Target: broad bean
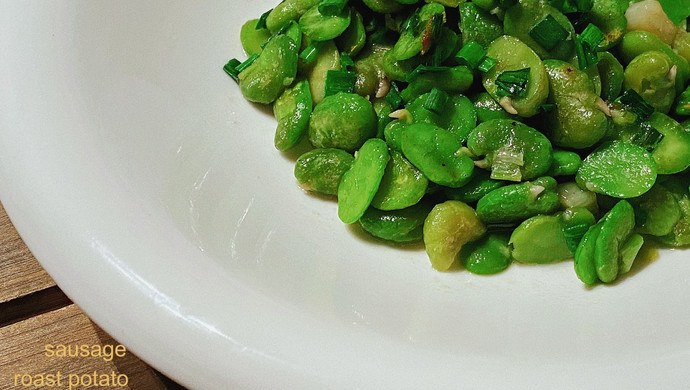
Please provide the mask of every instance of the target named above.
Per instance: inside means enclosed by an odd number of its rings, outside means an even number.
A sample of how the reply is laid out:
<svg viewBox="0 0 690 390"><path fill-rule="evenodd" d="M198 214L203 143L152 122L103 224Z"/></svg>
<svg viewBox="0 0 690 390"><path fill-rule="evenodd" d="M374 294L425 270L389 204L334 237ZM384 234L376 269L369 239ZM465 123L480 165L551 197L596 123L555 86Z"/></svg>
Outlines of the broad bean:
<svg viewBox="0 0 690 390"><path fill-rule="evenodd" d="M469 182L473 173L474 163L468 156L462 153L462 144L460 138L448 131L430 124L417 123L408 126L401 134L401 148L404 156L426 176L432 182L453 188L458 188Z"/></svg>
<svg viewBox="0 0 690 390"><path fill-rule="evenodd" d="M339 148L349 152L353 152L361 147L366 140L376 135L377 125L376 114L370 102L359 95L341 92L327 97L314 107L309 123L308 133L310 142L316 147L326 148L331 147Z"/></svg>
<svg viewBox="0 0 690 390"><path fill-rule="evenodd" d="M549 94L549 83L548 76L540 58L532 49L517 38L505 35L493 41L487 49L487 55L497 60L496 65L483 75L483 83L487 92L509 112L524 117L530 117L536 115L539 108L546 100ZM506 71L519 70L529 68L529 78L527 83L525 97L503 97L498 95L496 81L500 74Z"/></svg>
<svg viewBox="0 0 690 390"><path fill-rule="evenodd" d="M370 205L381 210L395 210L409 207L419 202L425 194L428 186L428 179L416 168L399 152L394 150L390 152L390 159L385 169L384 174L377 192Z"/></svg>
<svg viewBox="0 0 690 390"><path fill-rule="evenodd" d="M475 274L486 275L499 273L509 267L512 261L511 249L507 242L509 238L505 235L499 234L489 234L477 241L470 242L463 246L459 256L462 263L468 271Z"/></svg>
<svg viewBox="0 0 690 390"><path fill-rule="evenodd" d="M274 139L274 145L279 150L286 150L296 145L302 138L307 131L309 123L309 118L312 111L312 105L311 94L307 80L300 80L293 86L285 90L276 100L273 106L273 112L277 122L277 126Z"/></svg>
<svg viewBox="0 0 690 390"><path fill-rule="evenodd" d="M441 271L447 271L456 260L463 246L467 243L479 239L486 230L484 225L473 208L462 202L452 200L435 205L425 220L423 230L423 237L427 254L434 269Z"/></svg>
<svg viewBox="0 0 690 390"><path fill-rule="evenodd" d="M550 177L542 177L535 180L501 187L490 192L478 201L476 209L480 219L486 223L502 223L517 222L538 214L545 214L554 212L559 207L559 199L556 193L556 180Z"/></svg>
<svg viewBox="0 0 690 390"><path fill-rule="evenodd" d="M595 93L594 86L585 73L577 69L569 63L557 60L545 60L544 65L549 77L549 94L548 101L556 105L555 109L547 114L547 128L551 139L557 146L580 149L590 147L600 140L606 133L608 126L608 119L599 104L604 102Z"/></svg>
<svg viewBox="0 0 690 390"><path fill-rule="evenodd" d="M594 192L620 198L629 198L639 196L650 190L656 180L657 174L657 166L651 154L641 147L624 141L613 141L604 143L596 149L584 160L577 173L576 180L579 186Z"/></svg>
<svg viewBox="0 0 690 390"><path fill-rule="evenodd" d="M344 173L339 185L337 193L338 201L338 216L343 223L351 224L359 220L368 208L378 189L384 174L386 166L390 157L386 143L379 139L373 138L366 141L358 151L349 170Z"/></svg>
<svg viewBox="0 0 690 390"><path fill-rule="evenodd" d="M413 206L403 209L398 210L382 211L372 207L367 210L358 221L361 226L365 231L374 236L388 241L399 242L409 242L422 240L424 221L434 205L428 202L420 202Z"/></svg>
<svg viewBox="0 0 690 390"><path fill-rule="evenodd" d="M491 178L506 180L517 181L534 179L546 173L552 163L552 147L550 142L543 134L528 126L515 120L495 119L479 124L468 136L467 146L472 153L477 156L484 156L483 160L475 163L480 167L490 168L492 172Z"/></svg>
<svg viewBox="0 0 690 390"><path fill-rule="evenodd" d="M286 87L293 83L297 73L297 54L298 49L294 41L286 35L280 35L271 39L259 56L251 65L239 74L239 83L242 94L248 100L253 102L267 104L276 100Z"/></svg>
<svg viewBox="0 0 690 390"><path fill-rule="evenodd" d="M321 148L319 149L314 149L303 154L298 158L295 164L294 173L299 185L305 190L327 195L336 195L340 181L343 175L350 167L354 159L351 154L340 149L330 148Z"/></svg>

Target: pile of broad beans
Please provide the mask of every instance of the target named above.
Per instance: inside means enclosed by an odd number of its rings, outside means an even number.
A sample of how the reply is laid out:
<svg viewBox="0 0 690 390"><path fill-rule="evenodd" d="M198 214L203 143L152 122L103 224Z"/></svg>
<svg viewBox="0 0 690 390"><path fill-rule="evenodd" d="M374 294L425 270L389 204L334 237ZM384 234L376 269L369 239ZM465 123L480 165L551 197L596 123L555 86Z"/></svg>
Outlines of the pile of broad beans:
<svg viewBox="0 0 690 390"><path fill-rule="evenodd" d="M502 271L512 263L549 263L573 259L577 276L587 285L611 282L630 270L645 240L669 247L690 246L690 38L686 22L690 9L689 1L667 1L663 6L655 0L287 0L241 27L241 41L249 60L231 60L223 69L238 82L244 97L253 102L272 105L277 123L274 146L283 152L307 139L313 148L297 158L294 175L305 190L337 197L339 219L348 224L357 223L370 235L392 242L423 241L432 267L443 272L456 264L475 274L490 274Z"/></svg>

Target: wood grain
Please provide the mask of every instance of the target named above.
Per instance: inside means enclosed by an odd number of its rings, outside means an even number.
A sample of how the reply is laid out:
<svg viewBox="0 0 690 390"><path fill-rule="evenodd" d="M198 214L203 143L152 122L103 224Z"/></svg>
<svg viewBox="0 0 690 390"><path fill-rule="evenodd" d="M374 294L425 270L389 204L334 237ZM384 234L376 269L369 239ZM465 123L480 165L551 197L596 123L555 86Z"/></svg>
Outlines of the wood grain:
<svg viewBox="0 0 690 390"><path fill-rule="evenodd" d="M35 383L31 386L26 386L30 380L35 381L40 380L39 374L47 375L60 373L62 380L60 388L68 388L69 380L76 382L83 376L92 377L95 371L102 381L102 374L120 379L120 384L127 382L127 386L99 386L103 388L160 390L166 388L153 370L129 352L124 353L124 357L115 357L110 361L106 358L97 356L81 357L54 357L46 356L46 345L85 345L89 346L118 345L118 343L92 323L74 304L66 307L0 328L0 338L3 342L0 358L0 390L31 387L35 388ZM77 387L82 389L99 387L91 385ZM83 384L87 383L85 377Z"/></svg>
<svg viewBox="0 0 690 390"><path fill-rule="evenodd" d="M23 242L0 204L0 390L11 389L44 388L69 389L69 379L79 378L85 380L84 375L91 377L95 371L102 380L102 374L120 378L120 383L127 378L127 386L97 386L101 389L166 390L185 390L181 386L157 372L128 351L121 357L115 357L111 360L103 357L46 357L46 345L86 345L92 349L119 343L88 319L86 315L65 296L39 264ZM49 374L57 375L58 371L61 375L61 386L37 385L37 381ZM97 388L93 385L72 387L82 389Z"/></svg>
<svg viewBox="0 0 690 390"><path fill-rule="evenodd" d="M54 281L50 277L43 269L23 242L15 229L1 204L0 205L0 304L55 285Z"/></svg>

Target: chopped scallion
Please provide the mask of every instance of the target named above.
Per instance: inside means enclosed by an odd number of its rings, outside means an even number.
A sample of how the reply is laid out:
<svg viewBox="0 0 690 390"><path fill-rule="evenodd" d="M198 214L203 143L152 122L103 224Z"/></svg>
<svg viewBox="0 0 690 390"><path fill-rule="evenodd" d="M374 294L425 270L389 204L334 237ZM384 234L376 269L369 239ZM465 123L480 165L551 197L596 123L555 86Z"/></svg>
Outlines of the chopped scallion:
<svg viewBox="0 0 690 390"><path fill-rule="evenodd" d="M443 113L448 102L449 98L447 93L437 88L433 88L429 94L426 100L423 105L424 108L437 114Z"/></svg>
<svg viewBox="0 0 690 390"><path fill-rule="evenodd" d="M520 150L507 147L499 148L495 153L491 165L491 174L489 178L499 180L506 180L518 182L522 180L522 174L521 169L524 165L524 153Z"/></svg>
<svg viewBox="0 0 690 390"><path fill-rule="evenodd" d="M402 105L403 100L398 87L395 82L391 82L390 88L388 92L385 97L385 101L391 106L391 110L394 111Z"/></svg>
<svg viewBox="0 0 690 390"><path fill-rule="evenodd" d="M299 54L299 58L302 59L306 64L310 63L314 60L315 60L318 54L319 50L321 46L321 42L316 42L308 46Z"/></svg>
<svg viewBox="0 0 690 390"><path fill-rule="evenodd" d="M459 50L455 57L460 65L466 65L472 69L476 69L482 62L486 55L486 49L481 45L474 41L469 41Z"/></svg>
<svg viewBox="0 0 690 390"><path fill-rule="evenodd" d="M605 36L601 30L596 26L590 23L582 32L580 35L580 40L587 42L591 46L595 48L605 39Z"/></svg>
<svg viewBox="0 0 690 390"><path fill-rule="evenodd" d="M352 59L346 52L341 52L340 55L341 68L344 70L351 71L349 70L354 70L355 63Z"/></svg>
<svg viewBox="0 0 690 390"><path fill-rule="evenodd" d="M478 65L478 69L483 72L487 72L491 70L496 64L497 60L488 56L483 58L482 62Z"/></svg>
<svg viewBox="0 0 690 390"><path fill-rule="evenodd" d="M327 73L325 83L325 95L329 96L340 92L353 93L356 80L356 73L351 71L339 70L329 70Z"/></svg>
<svg viewBox="0 0 690 390"><path fill-rule="evenodd" d="M654 151L658 145L664 137L664 135L660 133L648 122L643 122L640 127L639 131L632 136L630 142L639 146L645 149L650 152Z"/></svg>
<svg viewBox="0 0 690 390"><path fill-rule="evenodd" d="M498 76L495 82L498 88L496 93L499 96L524 97L527 91L527 85L529 81L530 71L530 67L513 71L505 71Z"/></svg>
<svg viewBox="0 0 690 390"><path fill-rule="evenodd" d="M269 10L262 14L257 22L256 27L257 30L261 29L265 29L267 28L266 23L267 18L272 10L271 8L270 10Z"/></svg>
<svg viewBox="0 0 690 390"><path fill-rule="evenodd" d="M646 102L642 96L632 89L628 89L620 96L619 101L623 104L627 106L633 112L638 115L639 119L643 121L648 119L652 115L655 110L651 105Z"/></svg>
<svg viewBox="0 0 690 390"><path fill-rule="evenodd" d="M583 31L580 35L575 38L575 47L578 60L578 66L580 70L584 70L598 63L597 47L605 37L599 28L590 23Z"/></svg>
<svg viewBox="0 0 690 390"><path fill-rule="evenodd" d="M415 79L421 74L435 72L441 72L449 70L450 68L446 66L431 66L419 65L407 76L406 80L408 83L413 81Z"/></svg>
<svg viewBox="0 0 690 390"><path fill-rule="evenodd" d="M246 60L240 64L236 66L238 73L240 73L252 64L259 56L258 54L253 54Z"/></svg>
<svg viewBox="0 0 690 390"><path fill-rule="evenodd" d="M322 15L329 16L339 15L343 10L347 4L349 0L324 0L318 5L318 10Z"/></svg>
<svg viewBox="0 0 690 390"><path fill-rule="evenodd" d="M236 81L238 81L238 77L239 71L237 70L237 66L241 64L241 62L235 58L232 58L223 68L223 70L231 77Z"/></svg>
<svg viewBox="0 0 690 390"><path fill-rule="evenodd" d="M529 35L540 45L546 50L549 51L553 49L558 43L568 38L569 33L561 26L551 14L548 14L529 30Z"/></svg>
<svg viewBox="0 0 690 390"><path fill-rule="evenodd" d="M578 12L578 10L577 6L573 1L569 0L547 0L548 3L559 10L565 14L570 13Z"/></svg>

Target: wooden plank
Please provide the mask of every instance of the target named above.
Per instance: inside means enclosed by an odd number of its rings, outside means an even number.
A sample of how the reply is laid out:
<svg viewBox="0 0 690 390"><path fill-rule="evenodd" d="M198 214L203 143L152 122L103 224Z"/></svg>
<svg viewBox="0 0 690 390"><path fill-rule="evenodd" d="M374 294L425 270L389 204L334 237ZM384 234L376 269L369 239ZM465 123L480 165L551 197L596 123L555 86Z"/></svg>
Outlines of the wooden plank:
<svg viewBox="0 0 690 390"><path fill-rule="evenodd" d="M0 205L0 304L11 300L55 285L53 281L36 260L19 236L1 204Z"/></svg>
<svg viewBox="0 0 690 390"><path fill-rule="evenodd" d="M0 328L0 390L24 388L48 388L77 389L100 388L146 390L162 390L166 388L154 371L113 339L89 320L74 304ZM59 345L71 346L73 353L77 351L75 346L79 346L79 353L89 352L87 357L75 357L61 356ZM113 353L102 348L109 345L114 349ZM54 382L52 387L48 382L49 378Z"/></svg>

